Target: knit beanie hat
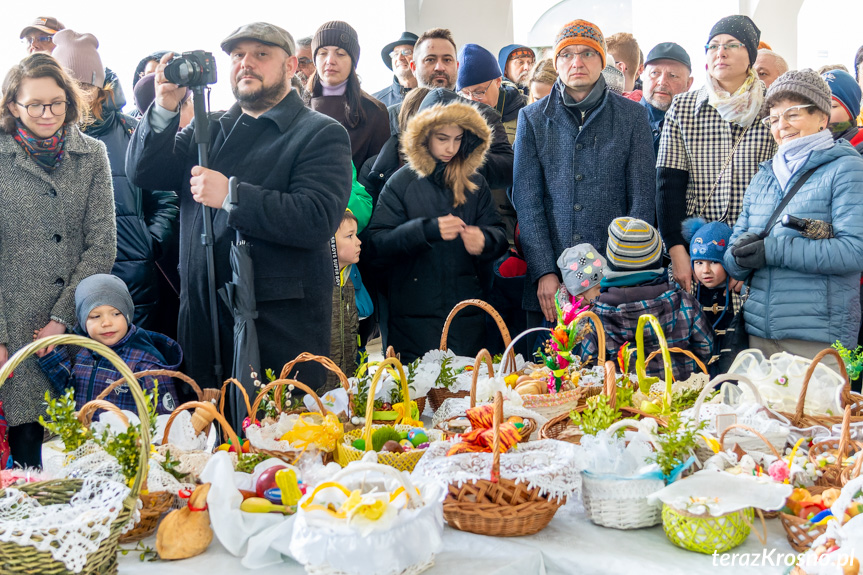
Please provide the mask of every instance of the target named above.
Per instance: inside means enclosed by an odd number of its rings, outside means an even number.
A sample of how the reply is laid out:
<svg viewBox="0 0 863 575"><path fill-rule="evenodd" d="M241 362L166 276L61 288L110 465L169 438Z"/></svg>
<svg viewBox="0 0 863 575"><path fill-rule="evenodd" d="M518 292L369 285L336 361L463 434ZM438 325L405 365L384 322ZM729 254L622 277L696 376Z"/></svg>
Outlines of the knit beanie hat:
<svg viewBox="0 0 863 575"><path fill-rule="evenodd" d="M459 65L457 79L457 90L461 90L465 87L482 84L503 76L497 60L491 52L476 44L469 43L464 45L458 55Z"/></svg>
<svg viewBox="0 0 863 575"><path fill-rule="evenodd" d="M583 45L592 48L598 52L602 60L602 67L606 67L606 44L602 32L596 25L584 20L574 20L563 27L558 33L555 38L554 55L554 64L556 69L557 56L565 47L573 45Z"/></svg>
<svg viewBox="0 0 863 575"><path fill-rule="evenodd" d="M629 217L619 217L612 221L608 229L608 240L606 252L610 269L616 271L626 271L650 269L660 262L662 251L662 244L659 233L653 226L642 220Z"/></svg>
<svg viewBox="0 0 863 575"><path fill-rule="evenodd" d="M320 26L313 37L311 46L313 62L320 47L328 46L335 46L343 49L351 56L353 68L356 68L360 54L360 47L357 33L354 28L347 23L342 21L330 21Z"/></svg>
<svg viewBox="0 0 863 575"><path fill-rule="evenodd" d="M96 274L83 279L78 285L75 292L75 301L76 315L80 328L85 329L87 318L92 310L103 305L108 305L114 307L124 315L129 325L131 325L135 307L132 298L124 281L118 277L108 274Z"/></svg>
<svg viewBox="0 0 863 575"><path fill-rule="evenodd" d="M848 113L853 123L860 113L861 107L861 88L852 75L842 70L833 70L823 73L822 77L827 83L831 90L833 99L837 101Z"/></svg>
<svg viewBox="0 0 863 575"><path fill-rule="evenodd" d="M567 291L573 296L577 296L598 285L607 271L607 262L591 244L583 243L566 249L557 260L557 264L561 272Z"/></svg>
<svg viewBox="0 0 863 575"><path fill-rule="evenodd" d="M703 218L688 218L682 223L684 240L690 242L690 257L693 263L697 260L722 263L733 230L724 222L715 221L708 223Z"/></svg>
<svg viewBox="0 0 863 575"><path fill-rule="evenodd" d="M757 55L761 31L749 17L744 15L732 15L721 19L714 25L709 34L708 43L716 36L722 34L727 34L734 37L746 46L748 53L750 62L750 66L754 65Z"/></svg>
<svg viewBox="0 0 863 575"><path fill-rule="evenodd" d="M58 31L54 36L53 41L56 46L52 54L57 61L70 72L74 79L82 83L94 85L99 88L103 88L105 83L105 69L97 50L99 45L97 38L89 33L81 34L69 29Z"/></svg>
<svg viewBox="0 0 863 575"><path fill-rule="evenodd" d="M623 94L625 86L625 78L623 74L616 66L609 64L603 69L601 73L605 79L607 85L609 89L618 94Z"/></svg>
<svg viewBox="0 0 863 575"><path fill-rule="evenodd" d="M827 82L812 69L805 69L788 71L780 76L773 82L768 90L765 99L765 103L774 95L782 93L800 96L806 100L812 102L816 108L824 113L829 117L831 113L832 92Z"/></svg>

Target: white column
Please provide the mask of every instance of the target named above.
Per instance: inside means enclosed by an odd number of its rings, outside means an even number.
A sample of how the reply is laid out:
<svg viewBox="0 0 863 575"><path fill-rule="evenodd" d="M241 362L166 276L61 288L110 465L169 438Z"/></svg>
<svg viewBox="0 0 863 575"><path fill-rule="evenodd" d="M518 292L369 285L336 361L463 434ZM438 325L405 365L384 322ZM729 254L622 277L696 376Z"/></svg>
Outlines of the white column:
<svg viewBox="0 0 863 575"><path fill-rule="evenodd" d="M452 33L459 49L465 43L479 44L496 55L502 47L513 42L512 0L404 0L405 14L405 28L419 35L426 30L437 27L448 28Z"/></svg>

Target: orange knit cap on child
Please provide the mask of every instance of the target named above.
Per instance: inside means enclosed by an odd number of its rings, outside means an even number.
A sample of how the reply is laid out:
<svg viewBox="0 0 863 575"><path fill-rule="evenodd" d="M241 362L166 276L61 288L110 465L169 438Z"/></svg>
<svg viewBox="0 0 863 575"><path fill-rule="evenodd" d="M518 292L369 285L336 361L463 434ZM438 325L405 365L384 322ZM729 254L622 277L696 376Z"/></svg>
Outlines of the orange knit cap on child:
<svg viewBox="0 0 863 575"><path fill-rule="evenodd" d="M602 68L606 67L606 44L601 30L593 23L583 20L574 20L563 27L558 33L555 39L554 56L554 65L556 70L557 62L557 56L565 47L573 45L583 45L592 48L598 52L602 60Z"/></svg>

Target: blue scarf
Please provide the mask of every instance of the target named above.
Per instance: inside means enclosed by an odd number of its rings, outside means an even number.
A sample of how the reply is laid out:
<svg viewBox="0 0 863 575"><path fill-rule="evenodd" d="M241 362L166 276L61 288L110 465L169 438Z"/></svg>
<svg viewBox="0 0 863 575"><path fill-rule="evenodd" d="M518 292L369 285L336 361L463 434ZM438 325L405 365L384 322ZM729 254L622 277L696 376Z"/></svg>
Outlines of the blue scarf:
<svg viewBox="0 0 863 575"><path fill-rule="evenodd" d="M807 162L812 151L830 149L834 144L832 133L828 130L823 130L810 135L796 138L787 143L780 145L773 159L773 170L782 190L785 191L790 180Z"/></svg>

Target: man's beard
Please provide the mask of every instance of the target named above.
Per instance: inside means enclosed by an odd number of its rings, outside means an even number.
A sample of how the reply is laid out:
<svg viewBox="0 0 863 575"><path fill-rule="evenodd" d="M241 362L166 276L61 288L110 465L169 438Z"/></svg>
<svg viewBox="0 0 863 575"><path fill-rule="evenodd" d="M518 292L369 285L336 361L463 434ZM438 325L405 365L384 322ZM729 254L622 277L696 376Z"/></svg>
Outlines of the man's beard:
<svg viewBox="0 0 863 575"><path fill-rule="evenodd" d="M395 75L398 79L402 81L406 81L415 76L409 67L401 67L395 69Z"/></svg>
<svg viewBox="0 0 863 575"><path fill-rule="evenodd" d="M451 90L455 90L455 83L450 76L450 75L445 72L433 72L425 77L418 77L419 85L432 89L443 87ZM442 87L434 81L438 79L445 79L445 83Z"/></svg>
<svg viewBox="0 0 863 575"><path fill-rule="evenodd" d="M655 108L661 111L667 112L671 105L671 101L659 101L654 98L652 93L651 95L644 94L645 98L649 104L650 104ZM665 90L665 92L670 94L670 90ZM660 88L658 87L654 91Z"/></svg>
<svg viewBox="0 0 863 575"><path fill-rule="evenodd" d="M270 86L263 85L263 79L255 74L253 76L262 82L262 86L258 89L251 92L240 93L236 80L232 84L232 92L237 101L243 109L253 111L265 111L270 109L280 102L284 97L288 91L288 83L287 72L283 69L280 78L275 83Z"/></svg>
<svg viewBox="0 0 863 575"><path fill-rule="evenodd" d="M520 87L527 87L528 83L528 79L530 74L530 69L523 72L516 77L514 83Z"/></svg>

